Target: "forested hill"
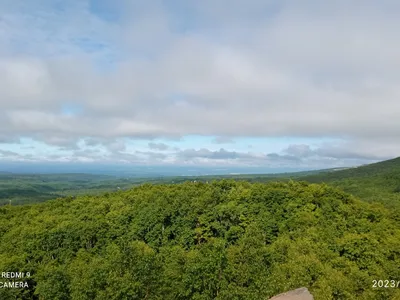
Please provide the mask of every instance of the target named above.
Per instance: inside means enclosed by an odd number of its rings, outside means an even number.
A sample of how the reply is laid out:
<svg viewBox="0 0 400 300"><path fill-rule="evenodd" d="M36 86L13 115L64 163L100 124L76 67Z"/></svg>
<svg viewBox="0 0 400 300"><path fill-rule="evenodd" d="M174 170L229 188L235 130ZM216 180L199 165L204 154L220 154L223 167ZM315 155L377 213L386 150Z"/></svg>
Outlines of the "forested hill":
<svg viewBox="0 0 400 300"><path fill-rule="evenodd" d="M396 179L400 179L400 157L393 159L371 164L366 165L358 167L335 171L326 172L315 174L308 175L304 176L307 180L324 181L340 180L350 178L360 178L371 177L386 176L389 178L392 174Z"/></svg>
<svg viewBox="0 0 400 300"><path fill-rule="evenodd" d="M365 200L371 202L380 202L391 208L396 208L400 209L400 157L397 158L381 162L344 170L327 172L311 175L298 177L298 179L314 183L319 183L324 182L340 188Z"/></svg>
<svg viewBox="0 0 400 300"><path fill-rule="evenodd" d="M383 205L363 202L333 187L303 182L250 183L223 180L210 183L187 183L170 185L143 185L130 190L95 196L70 197L33 205L0 207L0 270L6 271L30 272L32 277L20 279L30 285L25 289L0 289L0 299L219 299L267 299L276 294L300 287L307 287L316 299L400 299L399 288L373 288L374 280L400 280L400 225Z"/></svg>

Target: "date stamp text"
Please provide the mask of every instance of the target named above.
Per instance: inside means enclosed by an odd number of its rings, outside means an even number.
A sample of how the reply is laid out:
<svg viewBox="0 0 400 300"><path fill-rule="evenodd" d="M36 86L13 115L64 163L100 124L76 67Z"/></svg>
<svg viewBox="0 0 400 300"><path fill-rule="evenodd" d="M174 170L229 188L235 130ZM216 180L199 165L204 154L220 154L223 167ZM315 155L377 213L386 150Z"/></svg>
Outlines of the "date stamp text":
<svg viewBox="0 0 400 300"><path fill-rule="evenodd" d="M372 287L375 288L399 288L400 286L400 281L392 280L372 280Z"/></svg>

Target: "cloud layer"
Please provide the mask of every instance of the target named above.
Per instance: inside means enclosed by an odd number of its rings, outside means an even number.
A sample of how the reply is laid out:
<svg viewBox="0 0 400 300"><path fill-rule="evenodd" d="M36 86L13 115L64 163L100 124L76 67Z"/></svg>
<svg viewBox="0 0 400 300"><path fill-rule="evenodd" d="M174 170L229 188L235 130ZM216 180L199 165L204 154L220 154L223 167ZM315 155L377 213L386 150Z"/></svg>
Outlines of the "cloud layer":
<svg viewBox="0 0 400 300"><path fill-rule="evenodd" d="M296 1L292 0L170 1L89 1L73 0L66 3L44 0L37 1L5 0L0 5L0 143L12 143L23 137L61 148L83 151L79 141L96 141L116 159L128 155L125 146L116 141L127 138L148 140L149 151L168 152L151 159L173 161L173 157L180 157L183 161L200 159L217 160L222 157L228 160L258 161L260 154L234 151L234 139L240 137L300 137L341 139L341 144L322 145L316 150L309 145L289 145L278 154L281 158L286 155L308 160L315 156L339 159L382 159L397 156L400 152L400 61L398 57L400 42L396 37L400 22L400 4L396 1L337 1L329 3L313 0ZM227 146L221 150L181 148L175 149L154 139L178 139L189 135L216 136L214 143Z"/></svg>

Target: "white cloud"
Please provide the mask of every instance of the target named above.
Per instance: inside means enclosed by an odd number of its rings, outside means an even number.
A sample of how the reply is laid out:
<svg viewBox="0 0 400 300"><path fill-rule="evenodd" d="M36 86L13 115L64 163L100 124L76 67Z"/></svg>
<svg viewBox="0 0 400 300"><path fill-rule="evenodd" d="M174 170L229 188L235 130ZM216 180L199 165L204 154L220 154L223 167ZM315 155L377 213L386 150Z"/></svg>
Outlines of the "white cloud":
<svg viewBox="0 0 400 300"><path fill-rule="evenodd" d="M212 140L212 143L217 144L235 144L235 141L231 138L227 137L223 137L219 136L221 137L217 137Z"/></svg>
<svg viewBox="0 0 400 300"><path fill-rule="evenodd" d="M72 1L60 8L52 1L14 1L3 1L0 5L0 140L15 140L21 137L29 137L57 146L75 145L83 137L112 141L124 137L142 138L175 137L195 134L231 138L242 136L332 137L345 140L344 145L319 149L315 154L341 158L380 158L398 155L400 148L399 60L400 42L397 38L400 6L396 1L347 1L323 2L312 0L300 1L239 1L178 1L174 4L161 2L104 1L103 13L87 1ZM62 104L71 100L83 107L80 115L62 115ZM121 154L125 146L113 145L110 150ZM115 13L115 19L110 21L105 14L106 10ZM308 147L297 149L303 156Z"/></svg>
<svg viewBox="0 0 400 300"><path fill-rule="evenodd" d="M148 147L151 149L160 151L164 151L169 149L170 148L167 144L163 143L158 143L150 142L149 144L148 142Z"/></svg>

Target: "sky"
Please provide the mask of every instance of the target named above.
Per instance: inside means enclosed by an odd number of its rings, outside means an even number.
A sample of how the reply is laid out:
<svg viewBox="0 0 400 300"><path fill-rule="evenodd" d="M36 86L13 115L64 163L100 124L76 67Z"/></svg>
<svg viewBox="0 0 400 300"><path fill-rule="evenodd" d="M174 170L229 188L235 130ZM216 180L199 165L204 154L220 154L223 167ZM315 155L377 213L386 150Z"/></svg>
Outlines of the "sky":
<svg viewBox="0 0 400 300"><path fill-rule="evenodd" d="M11 162L120 163L135 165L256 166L275 168L326 168L358 165L393 158L400 155L400 42L398 38L400 2L395 0L333 1L301 0L169 0L138 1L134 0L34 0L1 0L0 5L0 163Z"/></svg>

